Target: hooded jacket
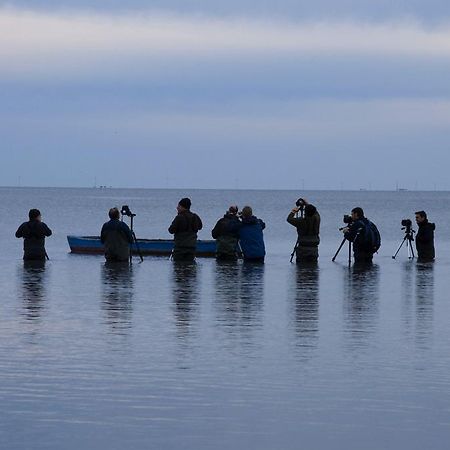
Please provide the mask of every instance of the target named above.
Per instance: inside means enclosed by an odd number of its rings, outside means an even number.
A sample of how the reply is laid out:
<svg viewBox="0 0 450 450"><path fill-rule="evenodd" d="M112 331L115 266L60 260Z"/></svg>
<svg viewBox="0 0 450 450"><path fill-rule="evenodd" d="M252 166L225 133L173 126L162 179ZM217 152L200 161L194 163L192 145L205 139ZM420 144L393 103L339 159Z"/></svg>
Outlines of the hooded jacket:
<svg viewBox="0 0 450 450"><path fill-rule="evenodd" d="M418 258L424 260L434 260L435 256L434 238L435 224L426 220L419 224L418 225L418 231L415 238L416 242L416 247L418 254Z"/></svg>
<svg viewBox="0 0 450 450"><path fill-rule="evenodd" d="M239 239L244 258L263 258L265 255L265 248L263 236L263 231L265 228L265 224L262 220L255 217L254 215L250 217L242 218L239 228Z"/></svg>

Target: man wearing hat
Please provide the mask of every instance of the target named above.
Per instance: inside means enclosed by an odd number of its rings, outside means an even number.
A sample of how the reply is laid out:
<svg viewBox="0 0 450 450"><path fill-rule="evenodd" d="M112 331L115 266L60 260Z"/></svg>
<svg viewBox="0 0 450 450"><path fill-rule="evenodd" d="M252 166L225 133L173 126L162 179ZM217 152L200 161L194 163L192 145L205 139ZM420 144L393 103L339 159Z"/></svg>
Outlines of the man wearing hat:
<svg viewBox="0 0 450 450"><path fill-rule="evenodd" d="M237 255L236 251L239 235L239 228L238 207L234 205L228 208L228 210L223 217L219 219L212 231L212 236L216 241L216 256L217 260L228 260L233 261L237 260Z"/></svg>
<svg viewBox="0 0 450 450"><path fill-rule="evenodd" d="M174 235L174 247L172 255L174 261L193 261L195 258L195 254L197 242L197 232L202 229L202 221L198 215L190 211L191 201L189 198L184 198L179 201L177 208L177 215L168 229L169 233Z"/></svg>

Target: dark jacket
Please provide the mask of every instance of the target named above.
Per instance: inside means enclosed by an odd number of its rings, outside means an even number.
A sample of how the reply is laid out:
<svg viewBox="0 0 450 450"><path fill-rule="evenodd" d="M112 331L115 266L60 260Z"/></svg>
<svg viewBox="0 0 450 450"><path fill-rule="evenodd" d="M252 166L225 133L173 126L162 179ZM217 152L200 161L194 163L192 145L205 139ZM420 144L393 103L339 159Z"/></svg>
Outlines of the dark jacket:
<svg viewBox="0 0 450 450"><path fill-rule="evenodd" d="M365 240L365 229L369 224L369 220L364 217L353 222L349 227L349 231L344 234L345 238L353 243L353 249L355 253L362 252L372 254L374 253L372 249L368 246Z"/></svg>
<svg viewBox="0 0 450 450"><path fill-rule="evenodd" d="M239 235L238 229L240 224L239 218L235 214L226 213L223 218L219 219L212 231L212 236L216 241L217 248L216 251L218 257L227 257L234 258L237 256L236 251Z"/></svg>
<svg viewBox="0 0 450 450"><path fill-rule="evenodd" d="M247 218L243 218L240 223L238 228L239 232L239 240L244 258L245 259L264 258L265 254L265 248L263 236L263 231L265 228L265 224L262 220L254 216Z"/></svg>
<svg viewBox="0 0 450 450"><path fill-rule="evenodd" d="M169 233L174 235L174 250L179 249L188 249L192 251L195 251L197 243L197 232L202 229L203 226L200 217L196 214L187 210L177 214L177 215L168 229Z"/></svg>
<svg viewBox="0 0 450 450"><path fill-rule="evenodd" d="M46 256L45 245L45 237L51 236L52 232L45 223L35 220L30 220L30 221L23 223L16 232L15 236L18 238L24 238L24 260L45 260Z"/></svg>
<svg viewBox="0 0 450 450"><path fill-rule="evenodd" d="M110 261L127 261L130 254L130 245L133 241L133 236L130 229L126 223L117 219L112 219L103 225L101 232L101 241L104 246L105 254L105 258Z"/></svg>
<svg viewBox="0 0 450 450"><path fill-rule="evenodd" d="M418 258L422 260L434 260L435 256L434 238L435 224L429 222L426 220L418 225L418 231L415 238L416 242L416 247L418 254Z"/></svg>
<svg viewBox="0 0 450 450"><path fill-rule="evenodd" d="M296 227L298 235L298 245L301 247L317 247L320 242L319 234L320 230L320 216L318 212L317 212L311 216L307 216L298 218L292 211L287 218L287 222Z"/></svg>

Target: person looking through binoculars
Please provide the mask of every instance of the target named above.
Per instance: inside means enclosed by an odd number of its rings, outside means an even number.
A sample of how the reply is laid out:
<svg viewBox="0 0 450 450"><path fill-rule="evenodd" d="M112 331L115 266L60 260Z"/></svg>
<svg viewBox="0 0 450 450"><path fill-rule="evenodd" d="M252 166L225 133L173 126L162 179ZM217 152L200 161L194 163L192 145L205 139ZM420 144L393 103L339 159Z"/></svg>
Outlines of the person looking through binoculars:
<svg viewBox="0 0 450 450"><path fill-rule="evenodd" d="M428 221L427 215L425 211L417 211L415 215L416 222L418 226L418 230L416 236L416 247L419 261L430 261L434 260L435 256L434 238L435 224Z"/></svg>
<svg viewBox="0 0 450 450"><path fill-rule="evenodd" d="M320 231L320 216L315 206L309 203L304 199L301 198L297 200L296 205L289 214L286 221L297 228L298 238L292 254L291 255L291 263L295 254L297 263L307 262L312 263L317 262L318 256L318 248L320 241L319 235Z"/></svg>
<svg viewBox="0 0 450 450"><path fill-rule="evenodd" d="M237 248L238 244L240 223L238 215L238 206L232 204L223 217L218 220L212 231L212 236L216 241L217 248L216 253L216 258L219 260L224 260L237 261Z"/></svg>
<svg viewBox="0 0 450 450"><path fill-rule="evenodd" d="M378 230L375 224L369 220L364 215L363 208L357 207L351 211L351 216L344 216L344 222L348 225L342 229L345 239L353 244L353 251L355 263L371 263L373 259L373 254L377 252L381 244L381 238Z"/></svg>

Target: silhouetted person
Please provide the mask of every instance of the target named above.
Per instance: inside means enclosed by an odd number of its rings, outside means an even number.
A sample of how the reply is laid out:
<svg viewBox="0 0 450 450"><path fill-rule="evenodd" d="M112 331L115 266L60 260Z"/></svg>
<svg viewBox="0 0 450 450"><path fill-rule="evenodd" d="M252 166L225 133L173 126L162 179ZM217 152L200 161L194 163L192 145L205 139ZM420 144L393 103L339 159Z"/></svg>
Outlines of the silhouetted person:
<svg viewBox="0 0 450 450"><path fill-rule="evenodd" d="M418 226L418 231L415 238L416 242L416 247L418 255L418 260L424 262L429 261L433 261L435 257L434 236L435 224L428 221L427 215L425 211L419 211L415 213L416 222Z"/></svg>
<svg viewBox="0 0 450 450"><path fill-rule="evenodd" d="M219 260L229 260L233 261L237 260L237 255L238 233L239 219L237 215L238 211L238 206L230 206L225 215L220 219L218 221L212 231L212 236L216 241L216 258Z"/></svg>
<svg viewBox="0 0 450 450"><path fill-rule="evenodd" d="M40 261L38 260L45 261L47 254L45 248L45 238L51 236L52 232L46 224L41 220L41 212L37 209L31 209L29 212L29 221L22 224L15 233L16 238L24 238L24 254L23 259L29 261L33 260Z"/></svg>
<svg viewBox="0 0 450 450"><path fill-rule="evenodd" d="M353 250L355 263L360 264L372 264L373 255L378 249L380 245L380 236L375 225L364 216L363 208L357 207L351 211L352 223L343 229L344 235L347 240L353 243Z"/></svg>
<svg viewBox="0 0 450 450"><path fill-rule="evenodd" d="M287 222L296 227L297 228L298 238L296 248L296 263L309 263L316 262L318 258L318 248L320 241L319 235L320 229L320 216L315 206L306 202L304 199L304 217L295 217L303 207L303 206L295 207L287 217Z"/></svg>
<svg viewBox="0 0 450 450"><path fill-rule="evenodd" d="M106 260L113 262L115 261L120 262L128 261L130 256L130 246L133 242L132 232L126 223L120 220L120 213L117 207L109 210L109 216L110 220L103 225L101 232L101 241L104 246L105 256Z"/></svg>
<svg viewBox="0 0 450 450"><path fill-rule="evenodd" d="M182 198L177 205L177 215L168 229L169 233L174 235L174 247L172 255L174 261L185 261L187 262L194 261L197 243L197 233L203 226L200 217L196 214L190 211L191 205L191 200L188 198Z"/></svg>

